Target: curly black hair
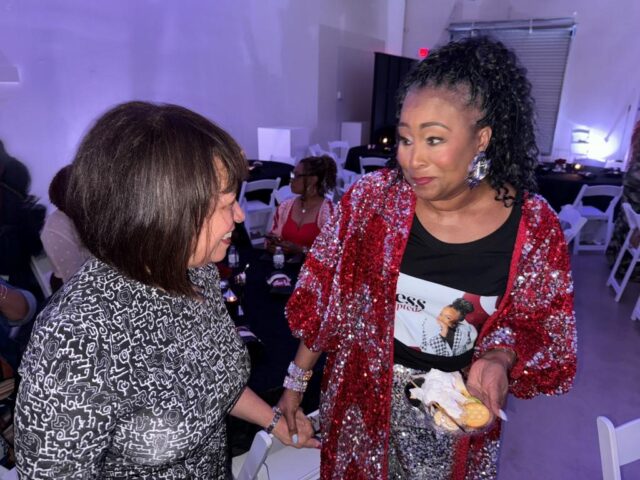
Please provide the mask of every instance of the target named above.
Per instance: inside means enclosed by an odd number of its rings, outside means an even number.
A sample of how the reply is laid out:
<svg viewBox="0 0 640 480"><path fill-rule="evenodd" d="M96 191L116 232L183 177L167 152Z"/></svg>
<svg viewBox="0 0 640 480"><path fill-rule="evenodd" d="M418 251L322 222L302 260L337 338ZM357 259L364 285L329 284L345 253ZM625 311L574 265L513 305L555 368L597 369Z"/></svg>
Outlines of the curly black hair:
<svg viewBox="0 0 640 480"><path fill-rule="evenodd" d="M508 206L516 199L509 195L505 184L510 184L517 190L537 191L535 172L539 150L536 143L534 105L531 93L531 85L526 76L526 71L520 64L514 53L498 41L482 36L468 38L446 44L415 65L404 80L399 90L397 114L399 118L403 103L409 91L429 87L444 87L468 92L468 105L478 107L482 114L476 125L478 129L488 126L492 129L492 136L486 152L491 164L488 180L497 193L496 199L501 200Z"/></svg>
<svg viewBox="0 0 640 480"><path fill-rule="evenodd" d="M317 187L318 193L321 197L335 188L336 184L337 169L335 161L329 155L323 155L321 156L314 156L306 157L300 160L306 175L312 175L317 177Z"/></svg>
<svg viewBox="0 0 640 480"><path fill-rule="evenodd" d="M467 314L471 313L475 310L473 304L469 301L463 298L457 298L448 306L452 308L460 313L460 321L464 320Z"/></svg>

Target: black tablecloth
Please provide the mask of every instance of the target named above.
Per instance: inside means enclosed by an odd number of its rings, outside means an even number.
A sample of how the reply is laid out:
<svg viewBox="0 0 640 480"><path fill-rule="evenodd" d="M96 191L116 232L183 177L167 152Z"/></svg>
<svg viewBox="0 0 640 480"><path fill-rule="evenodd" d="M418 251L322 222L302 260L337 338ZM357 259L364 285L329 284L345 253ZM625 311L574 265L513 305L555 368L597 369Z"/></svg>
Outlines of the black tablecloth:
<svg viewBox="0 0 640 480"><path fill-rule="evenodd" d="M592 173L594 176L586 177L577 173L561 173L550 171L546 171L539 169L536 174L539 188L539 193L546 198L552 207L558 212L563 205L573 203L582 185L614 185L618 186L622 185L622 175L613 173L602 168L594 167L584 167L579 171ZM597 199L593 204L598 205Z"/></svg>
<svg viewBox="0 0 640 480"><path fill-rule="evenodd" d="M249 160L250 171L248 181L256 181L256 180L281 178L280 186L288 185L290 182L290 173L294 168L292 165L280 162L272 161L265 161Z"/></svg>
<svg viewBox="0 0 640 480"><path fill-rule="evenodd" d="M275 294L271 293L271 287L265 282L275 271L270 253L247 246L239 248L240 258L240 267L234 273L241 271L249 264L246 270L246 284L242 287L230 280L230 288L240 298L244 315L236 316L237 308L229 308L237 326L246 326L260 340L259 344L247 344L252 358L251 374L248 385L270 405L275 405L279 399L282 392L282 385L289 363L294 359L299 341L292 336L285 317L284 310L289 295ZM229 417L229 444L233 455L238 455L248 450L258 427L233 417ZM317 410L319 405L321 379L324 362L322 358L316 365L314 373L303 399L302 408L307 413ZM281 270L292 278L292 286L295 283L301 264L285 263L285 267Z"/></svg>
<svg viewBox="0 0 640 480"><path fill-rule="evenodd" d="M237 325L245 325L259 338L264 347L262 354L254 356L249 386L257 392L263 392L281 386L289 363L294 359L299 340L292 336L285 315L285 307L290 295L273 293L271 286L267 284L267 280L273 273L282 272L290 277L294 287L301 264L299 260L295 263L286 262L283 270L276 270L273 266L271 255L263 250L248 248L240 248L240 270L249 264L246 270L246 285L242 287L230 282L231 288L240 298L244 315L233 319ZM323 363L319 363L316 368L317 373L310 387L309 401L318 401L319 379Z"/></svg>
<svg viewBox="0 0 640 480"><path fill-rule="evenodd" d="M349 149L345 163L345 169L360 173L360 164L359 157L377 157L389 159L393 156L393 150L380 147L376 145L368 146L370 145L363 145L361 146L356 146Z"/></svg>

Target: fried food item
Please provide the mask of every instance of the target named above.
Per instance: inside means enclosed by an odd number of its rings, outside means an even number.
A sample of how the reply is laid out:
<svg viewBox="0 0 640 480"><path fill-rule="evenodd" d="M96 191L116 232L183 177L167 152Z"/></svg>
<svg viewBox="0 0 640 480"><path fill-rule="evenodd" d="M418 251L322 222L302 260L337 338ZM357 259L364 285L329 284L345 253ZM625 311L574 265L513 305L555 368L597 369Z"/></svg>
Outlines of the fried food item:
<svg viewBox="0 0 640 480"><path fill-rule="evenodd" d="M461 423L470 428L476 429L481 428L488 424L491 420L491 413L485 405L478 400L473 400L463 405L463 413L460 419Z"/></svg>
<svg viewBox="0 0 640 480"><path fill-rule="evenodd" d="M410 398L418 399L432 413L435 425L447 431L453 431L459 430L466 432L481 429L485 427L493 421L493 416L488 408L477 398L469 393L459 372L444 372L433 369L422 377L423 381L420 387L414 383L415 388L409 390Z"/></svg>

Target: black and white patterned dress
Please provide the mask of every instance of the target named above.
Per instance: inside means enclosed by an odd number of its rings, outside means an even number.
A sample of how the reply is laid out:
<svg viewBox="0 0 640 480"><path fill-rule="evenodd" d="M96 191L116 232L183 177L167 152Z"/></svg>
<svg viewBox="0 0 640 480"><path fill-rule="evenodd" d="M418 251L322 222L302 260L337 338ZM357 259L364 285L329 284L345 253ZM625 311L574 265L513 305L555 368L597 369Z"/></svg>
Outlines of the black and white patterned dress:
<svg viewBox="0 0 640 480"><path fill-rule="evenodd" d="M227 313L220 293L218 272L214 265L190 270L190 280L202 290L204 301L168 295L162 291L131 280L97 259L91 259L54 297L37 319L20 371L22 378L18 395L15 424L17 465L21 478L44 479L134 478L139 479L225 479L227 464L225 417L235 403L248 379L249 371L248 355Z"/></svg>

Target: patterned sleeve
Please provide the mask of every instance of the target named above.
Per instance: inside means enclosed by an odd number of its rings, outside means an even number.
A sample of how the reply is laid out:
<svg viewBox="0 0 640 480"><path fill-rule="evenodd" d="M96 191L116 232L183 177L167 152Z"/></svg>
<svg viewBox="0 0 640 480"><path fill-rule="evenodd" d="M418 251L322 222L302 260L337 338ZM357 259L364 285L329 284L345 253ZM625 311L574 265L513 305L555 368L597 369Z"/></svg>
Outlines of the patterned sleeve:
<svg viewBox="0 0 640 480"><path fill-rule="evenodd" d="M65 313L55 309L45 311L38 320L20 369L22 377L18 394L15 415L15 439L17 468L22 478L52 479L56 478L75 479L99 477L103 460L111 441L111 433L115 426L119 407L115 375L111 371L112 361L104 315L95 303L83 312ZM48 318L46 314L53 312L57 313Z"/></svg>
<svg viewBox="0 0 640 480"><path fill-rule="evenodd" d="M577 337L573 299L573 288L568 249L558 219L546 202L535 199L533 207L539 211L528 219L528 232L519 243L524 250L507 305L495 322L491 322L489 330L483 332L475 356L479 356L491 348L511 348L517 355L516 361L510 373L510 392L519 398L529 398L539 394L563 394L571 388L576 373L577 353Z"/></svg>

